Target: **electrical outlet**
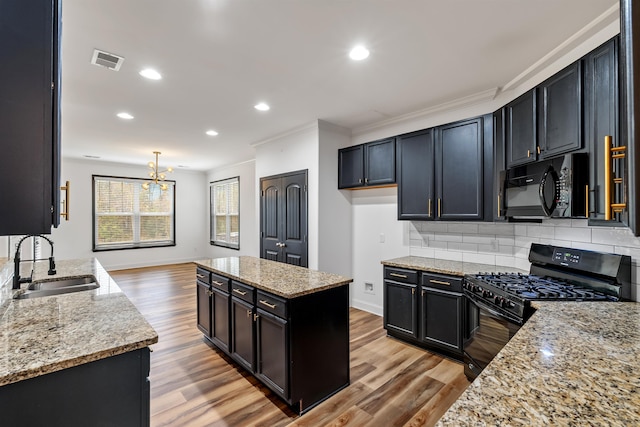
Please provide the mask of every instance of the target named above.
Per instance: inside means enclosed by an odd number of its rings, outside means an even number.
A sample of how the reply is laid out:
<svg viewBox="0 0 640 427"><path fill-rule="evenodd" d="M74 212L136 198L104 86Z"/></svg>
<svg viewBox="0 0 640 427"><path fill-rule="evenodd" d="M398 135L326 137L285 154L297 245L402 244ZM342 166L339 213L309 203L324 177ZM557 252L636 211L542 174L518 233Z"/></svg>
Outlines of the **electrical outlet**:
<svg viewBox="0 0 640 427"><path fill-rule="evenodd" d="M368 294L375 294L374 289L373 283L369 282L364 282L364 292Z"/></svg>

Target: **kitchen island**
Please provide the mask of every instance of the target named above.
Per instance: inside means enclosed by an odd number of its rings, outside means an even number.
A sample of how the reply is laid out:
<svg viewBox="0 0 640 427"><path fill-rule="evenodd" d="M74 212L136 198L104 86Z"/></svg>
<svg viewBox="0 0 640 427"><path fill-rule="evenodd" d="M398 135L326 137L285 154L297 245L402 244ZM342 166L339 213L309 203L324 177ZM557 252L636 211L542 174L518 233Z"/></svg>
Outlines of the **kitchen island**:
<svg viewBox="0 0 640 427"><path fill-rule="evenodd" d="M5 280L0 289L0 406L4 425L95 425L113 420L112 425L149 425L149 384L147 380L149 369L149 345L158 342L157 334L95 258L85 260L57 261L57 275L48 276L46 263L37 263L33 278L34 282L59 278L93 276L100 287L93 290L27 299L15 299L10 280Z"/></svg>
<svg viewBox="0 0 640 427"><path fill-rule="evenodd" d="M584 425L620 426L640 425L640 307L637 302L535 302L536 312L474 381L438 422L437 426L519 426Z"/></svg>
<svg viewBox="0 0 640 427"><path fill-rule="evenodd" d="M209 341L256 377L295 410L302 414L349 385L349 294L348 285L352 279L337 275L262 259L244 256L201 260L196 261L197 273L198 327Z"/></svg>

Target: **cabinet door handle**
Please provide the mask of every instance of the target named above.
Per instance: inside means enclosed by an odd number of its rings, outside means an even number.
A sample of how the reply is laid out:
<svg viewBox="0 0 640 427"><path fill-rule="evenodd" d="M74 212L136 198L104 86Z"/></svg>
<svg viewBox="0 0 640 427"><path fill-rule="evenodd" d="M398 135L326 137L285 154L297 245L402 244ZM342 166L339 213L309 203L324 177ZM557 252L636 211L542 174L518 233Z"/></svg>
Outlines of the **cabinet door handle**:
<svg viewBox="0 0 640 427"><path fill-rule="evenodd" d="M407 275L404 275L396 273L389 273L390 276L402 278L406 279L408 278Z"/></svg>
<svg viewBox="0 0 640 427"><path fill-rule="evenodd" d="M531 155L531 151L529 150L527 150L527 157L528 159Z"/></svg>
<svg viewBox="0 0 640 427"><path fill-rule="evenodd" d="M65 198L63 201L63 212L60 213L60 216L65 218L65 221L69 221L69 197L70 187L70 183L67 179L65 186L61 186L59 190L65 191Z"/></svg>
<svg viewBox="0 0 640 427"><path fill-rule="evenodd" d="M276 308L276 304L271 304L264 300L259 300L260 303L272 309L274 309Z"/></svg>
<svg viewBox="0 0 640 427"><path fill-rule="evenodd" d="M500 217L501 215L501 211L500 194L498 194L497 199L497 216Z"/></svg>
<svg viewBox="0 0 640 427"><path fill-rule="evenodd" d="M243 296L247 294L247 292L246 291L242 291L239 289L233 288L233 292L235 292Z"/></svg>
<svg viewBox="0 0 640 427"><path fill-rule="evenodd" d="M368 178L365 178L365 184L369 183L368 182Z"/></svg>
<svg viewBox="0 0 640 427"><path fill-rule="evenodd" d="M217 285L220 286L224 286L224 283L213 280L212 279L212 283Z"/></svg>
<svg viewBox="0 0 640 427"><path fill-rule="evenodd" d="M362 184L363 181L362 178L359 178L358 181L359 184Z"/></svg>
<svg viewBox="0 0 640 427"><path fill-rule="evenodd" d="M259 316L258 314L254 314L253 317L254 322L257 321L257 320Z"/></svg>
<svg viewBox="0 0 640 427"><path fill-rule="evenodd" d="M196 274L197 278L202 279L204 279L205 276L201 274Z"/></svg>
<svg viewBox="0 0 640 427"><path fill-rule="evenodd" d="M412 295L415 295L415 288L412 288Z"/></svg>
<svg viewBox="0 0 640 427"><path fill-rule="evenodd" d="M428 217L431 217L431 200L429 197L428 202Z"/></svg>
<svg viewBox="0 0 640 427"><path fill-rule="evenodd" d="M442 285L449 286L451 285L450 282L441 281L437 280L434 280L430 279L429 282L432 283Z"/></svg>
<svg viewBox="0 0 640 427"><path fill-rule="evenodd" d="M541 150L540 146L537 146L537 154L541 154Z"/></svg>
<svg viewBox="0 0 640 427"><path fill-rule="evenodd" d="M209 297L213 296L213 292L211 290L207 290L207 293Z"/></svg>
<svg viewBox="0 0 640 427"><path fill-rule="evenodd" d="M441 200L442 199L438 198L438 216L440 219L441 215Z"/></svg>
<svg viewBox="0 0 640 427"><path fill-rule="evenodd" d="M425 294L425 290L422 290L421 294L424 298Z"/></svg>
<svg viewBox="0 0 640 427"><path fill-rule="evenodd" d="M590 215L589 210L589 185L585 185L585 217L589 218Z"/></svg>
<svg viewBox="0 0 640 427"><path fill-rule="evenodd" d="M247 310L247 318L251 318L252 314L252 311L251 310Z"/></svg>

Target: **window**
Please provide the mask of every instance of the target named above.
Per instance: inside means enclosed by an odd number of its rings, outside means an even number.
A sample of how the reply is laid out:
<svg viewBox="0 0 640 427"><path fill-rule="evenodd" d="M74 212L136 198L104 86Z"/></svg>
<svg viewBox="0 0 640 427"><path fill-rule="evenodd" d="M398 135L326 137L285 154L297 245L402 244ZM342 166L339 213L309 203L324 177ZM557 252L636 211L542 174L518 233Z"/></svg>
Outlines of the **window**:
<svg viewBox="0 0 640 427"><path fill-rule="evenodd" d="M232 178L220 181L212 182L210 186L211 218L211 236L210 238L211 244L230 248L239 249L239 177Z"/></svg>
<svg viewBox="0 0 640 427"><path fill-rule="evenodd" d="M164 181L168 186L167 190L162 190L159 185L152 183L146 191L142 186L147 180L142 179L99 176L93 175L93 203L94 221L93 251L168 246L175 246L175 181Z"/></svg>

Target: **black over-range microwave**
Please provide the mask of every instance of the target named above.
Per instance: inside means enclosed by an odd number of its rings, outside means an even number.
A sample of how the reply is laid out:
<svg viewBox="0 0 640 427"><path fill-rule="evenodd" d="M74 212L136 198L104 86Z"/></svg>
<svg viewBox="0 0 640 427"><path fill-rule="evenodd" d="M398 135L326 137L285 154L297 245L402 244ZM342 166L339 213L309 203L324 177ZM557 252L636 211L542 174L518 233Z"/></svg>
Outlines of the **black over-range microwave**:
<svg viewBox="0 0 640 427"><path fill-rule="evenodd" d="M539 218L546 217L586 217L588 213L588 153L575 153L511 168L501 173L501 196L500 209L504 211L503 215L508 218L529 217Z"/></svg>

